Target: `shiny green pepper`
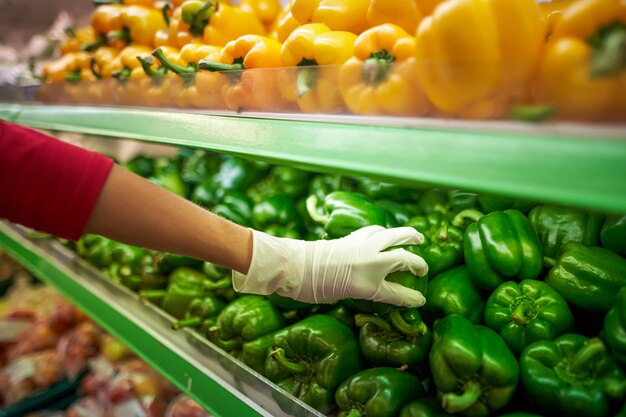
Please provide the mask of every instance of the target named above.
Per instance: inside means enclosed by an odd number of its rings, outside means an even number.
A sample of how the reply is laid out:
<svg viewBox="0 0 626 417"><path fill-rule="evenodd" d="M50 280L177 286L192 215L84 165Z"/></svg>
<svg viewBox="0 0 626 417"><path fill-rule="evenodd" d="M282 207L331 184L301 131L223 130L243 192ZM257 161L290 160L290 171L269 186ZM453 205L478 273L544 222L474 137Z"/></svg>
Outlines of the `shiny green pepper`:
<svg viewBox="0 0 626 417"><path fill-rule="evenodd" d="M611 216L607 218L602 227L600 237L603 247L612 251L622 256L626 256L626 215L619 216Z"/></svg>
<svg viewBox="0 0 626 417"><path fill-rule="evenodd" d="M626 369L626 286L620 290L615 304L605 317L604 326L602 336L617 361L622 367Z"/></svg>
<svg viewBox="0 0 626 417"><path fill-rule="evenodd" d="M413 401L405 405L400 412L399 417L446 417L451 415L447 413L441 408L436 397L424 397Z"/></svg>
<svg viewBox="0 0 626 417"><path fill-rule="evenodd" d="M426 298L426 303L423 308L424 315L428 318L429 322L434 322L450 314L458 314L464 317L474 324L481 324L483 321L483 315L485 307L485 301L482 294L474 284L465 265L461 265L444 272L438 275L429 282Z"/></svg>
<svg viewBox="0 0 626 417"><path fill-rule="evenodd" d="M186 327L198 327L202 325L206 319L216 317L226 305L224 301L212 295L208 295L201 298L195 299L191 302L185 315L184 319L177 321L171 326L175 330Z"/></svg>
<svg viewBox="0 0 626 417"><path fill-rule="evenodd" d="M359 372L342 382L335 394L335 400L340 409L339 417L395 417L405 404L424 395L424 391L418 378L409 373L386 367L367 369Z"/></svg>
<svg viewBox="0 0 626 417"><path fill-rule="evenodd" d="M218 204L213 207L212 211L216 214L240 225L246 227L252 227L253 200L244 193L244 192L232 190L233 191L227 191L221 198Z"/></svg>
<svg viewBox="0 0 626 417"><path fill-rule="evenodd" d="M561 334L572 329L573 325L573 317L568 305L561 295L544 282L535 280L526 280L519 283L509 282L504 283L494 290L487 302L484 315L486 325L499 333L512 351L516 354L520 354L523 349L530 344L542 340L553 340Z"/></svg>
<svg viewBox="0 0 626 417"><path fill-rule="evenodd" d="M604 417L614 416L626 399L626 376L608 353L604 344L597 338L589 339L579 334L567 334L559 337L554 341L542 341L531 344L523 352L520 359L521 377L525 394L529 401L539 410L551 416Z"/></svg>
<svg viewBox="0 0 626 417"><path fill-rule="evenodd" d="M625 259L609 250L599 247L588 247L581 244L572 242L563 246L557 259L546 257L544 262L551 268L544 281L557 291L569 302L590 311L608 311L615 303L619 290L626 285L626 259Z"/></svg>
<svg viewBox="0 0 626 417"><path fill-rule="evenodd" d="M307 210L311 218L315 221L323 225L326 232L330 238L337 238L345 236L365 226L375 225L386 226L387 219L384 211L380 208L371 200L363 194L339 191L335 191L325 197L322 207L318 207L318 199L316 195L311 195L307 200Z"/></svg>
<svg viewBox="0 0 626 417"><path fill-rule="evenodd" d="M569 242L576 242L581 243L587 246L597 246L599 239L599 235L602 218L600 215L585 212L574 208L548 205L541 205L533 208L529 213L528 217L536 232L542 247L543 255L552 257L557 254L561 246Z"/></svg>
<svg viewBox="0 0 626 417"><path fill-rule="evenodd" d="M514 278L518 280L537 278L544 266L540 244L529 220L520 212L516 210L506 210L491 213L480 218L476 223L472 223L466 230L464 238L464 255L467 267L475 283L480 287L487 290L492 290L507 280Z"/></svg>

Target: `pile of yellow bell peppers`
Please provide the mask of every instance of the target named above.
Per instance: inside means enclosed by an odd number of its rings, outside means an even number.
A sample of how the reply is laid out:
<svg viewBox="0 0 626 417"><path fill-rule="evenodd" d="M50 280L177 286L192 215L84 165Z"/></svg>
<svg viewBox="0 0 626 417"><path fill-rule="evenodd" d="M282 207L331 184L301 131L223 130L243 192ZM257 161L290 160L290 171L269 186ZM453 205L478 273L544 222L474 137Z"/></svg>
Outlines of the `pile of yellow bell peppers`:
<svg viewBox="0 0 626 417"><path fill-rule="evenodd" d="M246 111L285 111L473 119L494 119L612 121L626 121L626 0L486 0L291 0L283 7L279 0L240 0L236 5L224 0L97 0L89 27L66 30L67 37L60 45L60 59L43 64L41 78L46 81L42 92L50 100L89 104L113 104Z"/></svg>

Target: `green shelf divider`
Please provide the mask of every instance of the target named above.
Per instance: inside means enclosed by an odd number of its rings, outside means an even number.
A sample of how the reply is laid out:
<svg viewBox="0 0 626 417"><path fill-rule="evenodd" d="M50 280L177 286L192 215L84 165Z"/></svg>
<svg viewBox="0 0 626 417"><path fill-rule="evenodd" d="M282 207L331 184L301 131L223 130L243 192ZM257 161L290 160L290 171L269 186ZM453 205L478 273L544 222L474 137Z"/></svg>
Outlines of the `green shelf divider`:
<svg viewBox="0 0 626 417"><path fill-rule="evenodd" d="M32 240L26 237L22 228L0 221L0 247L44 282L56 288L69 300L81 309L99 325L121 341L184 392L192 397L217 417L287 416L294 415L301 417L321 417L320 413L291 397L286 397L283 391L200 337L199 333L186 329L175 331L171 329L172 319L154 306L140 303L136 295L124 288L113 283L61 245L58 241L50 239ZM278 401L290 406L290 414L281 410Z"/></svg>
<svg viewBox="0 0 626 417"><path fill-rule="evenodd" d="M17 110L14 104L0 104L0 118L5 108L13 107L15 122L33 127L207 149L324 172L336 172L410 184L424 184L485 192L538 201L565 204L611 212L626 212L626 127L596 128L590 125L569 125L564 134L559 124L537 126L498 122L477 124L467 123L468 129L462 129L463 123L440 123L439 127L407 126L406 120L400 118L395 126L393 118L361 118L370 124L334 123L330 116L323 121L312 121L206 114L127 108L45 105L21 105Z"/></svg>

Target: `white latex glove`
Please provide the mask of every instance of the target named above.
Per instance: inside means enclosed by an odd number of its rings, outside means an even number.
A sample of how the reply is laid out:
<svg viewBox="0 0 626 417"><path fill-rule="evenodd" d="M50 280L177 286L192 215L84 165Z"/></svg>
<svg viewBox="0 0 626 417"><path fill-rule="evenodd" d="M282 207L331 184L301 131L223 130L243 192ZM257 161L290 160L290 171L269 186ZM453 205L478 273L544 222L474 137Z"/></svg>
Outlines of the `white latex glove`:
<svg viewBox="0 0 626 417"><path fill-rule="evenodd" d="M422 258L403 249L383 250L396 245L414 245L423 243L423 236L412 227L386 229L380 226L367 226L343 238L332 240L305 241L274 237L262 232L253 230L253 251L251 264L247 276L237 272L233 272L233 286L236 291L263 295L274 293L308 303L330 303L347 298L372 300L407 307L421 307L425 302L425 297L419 292L384 279L388 274L398 271L409 271L418 276L424 276L428 271L428 266Z"/></svg>

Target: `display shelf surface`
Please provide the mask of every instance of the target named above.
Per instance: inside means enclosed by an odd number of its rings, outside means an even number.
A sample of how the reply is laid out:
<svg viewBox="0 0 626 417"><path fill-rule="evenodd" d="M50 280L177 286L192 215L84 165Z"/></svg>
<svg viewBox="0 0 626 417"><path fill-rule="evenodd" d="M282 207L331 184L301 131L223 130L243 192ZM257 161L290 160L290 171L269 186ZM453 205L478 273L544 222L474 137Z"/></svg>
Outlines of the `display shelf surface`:
<svg viewBox="0 0 626 417"><path fill-rule="evenodd" d="M5 222L0 222L0 246L42 280L57 289L101 326L125 344L182 390L218 417L279 416L322 417L320 413L295 399L206 340L193 330L187 329L176 331L171 330L173 319L152 305L141 303L136 294L112 282L54 239L33 240L26 237L23 229ZM289 411L281 409L279 403Z"/></svg>
<svg viewBox="0 0 626 417"><path fill-rule="evenodd" d="M206 114L148 109L0 103L0 117L25 125L45 129L65 131L207 149L320 171L359 175L407 184L424 184L465 189L539 201L559 203L613 212L626 212L626 128L622 126L600 126L550 123L545 125L499 122L463 122L410 119L282 115L278 119L262 114Z"/></svg>

